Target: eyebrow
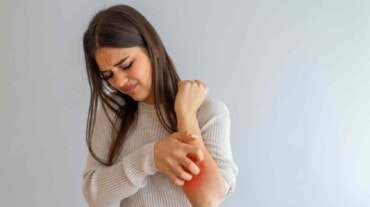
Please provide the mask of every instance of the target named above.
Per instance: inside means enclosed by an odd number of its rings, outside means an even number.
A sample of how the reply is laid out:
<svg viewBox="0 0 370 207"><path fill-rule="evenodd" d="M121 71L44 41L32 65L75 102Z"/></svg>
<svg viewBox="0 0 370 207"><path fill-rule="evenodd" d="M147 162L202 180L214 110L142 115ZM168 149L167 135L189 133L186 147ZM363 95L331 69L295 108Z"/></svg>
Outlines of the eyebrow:
<svg viewBox="0 0 370 207"><path fill-rule="evenodd" d="M125 60L129 58L129 56L126 57L117 62L114 66L115 67L119 65L125 61ZM107 72L109 69L105 70L102 70L99 72L103 73Z"/></svg>

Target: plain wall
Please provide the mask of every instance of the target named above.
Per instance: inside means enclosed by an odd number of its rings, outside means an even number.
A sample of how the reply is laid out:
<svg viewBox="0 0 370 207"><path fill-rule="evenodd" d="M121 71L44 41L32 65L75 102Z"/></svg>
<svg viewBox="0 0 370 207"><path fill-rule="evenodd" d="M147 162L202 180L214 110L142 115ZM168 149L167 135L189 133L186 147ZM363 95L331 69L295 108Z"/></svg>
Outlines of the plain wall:
<svg viewBox="0 0 370 207"><path fill-rule="evenodd" d="M30 1L9 0L0 2L0 59L1 100L0 131L0 206L61 206L87 206L82 194L82 172L85 166L87 151L85 140L85 129L90 94L82 49L82 35L93 15L99 10L118 3L127 3L142 12L156 28L183 79L201 79L210 87L209 94L223 101L229 108L232 124L231 139L234 158L239 167L236 192L224 202L223 206L284 207L290 206L315 207L359 207L370 206L370 86L369 82L370 28L370 1L345 1L287 0L245 1L241 0L227 1L168 1L164 0L148 1L50 1L46 0Z"/></svg>

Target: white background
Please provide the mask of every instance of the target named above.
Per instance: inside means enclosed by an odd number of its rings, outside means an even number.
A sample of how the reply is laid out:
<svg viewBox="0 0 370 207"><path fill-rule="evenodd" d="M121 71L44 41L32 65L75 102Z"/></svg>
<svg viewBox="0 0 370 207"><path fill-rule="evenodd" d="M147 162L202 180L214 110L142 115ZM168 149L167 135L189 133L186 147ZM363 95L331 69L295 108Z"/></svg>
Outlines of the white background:
<svg viewBox="0 0 370 207"><path fill-rule="evenodd" d="M224 202L223 206L280 207L329 207L361 207L370 206L370 87L369 81L370 29L370 1L317 0L216 1L167 1L163 0L149 1L54 1L44 0L32 1L8 0L0 2L0 67L0 101L0 206L61 206L87 206L82 195L82 172L85 166L87 152L85 140L85 129L90 94L82 49L82 35L93 15L99 10L118 3L127 3L142 12L157 30L183 79L201 79L210 86L210 95L222 100L229 107L232 123L231 139L234 158L239 167L236 192Z"/></svg>

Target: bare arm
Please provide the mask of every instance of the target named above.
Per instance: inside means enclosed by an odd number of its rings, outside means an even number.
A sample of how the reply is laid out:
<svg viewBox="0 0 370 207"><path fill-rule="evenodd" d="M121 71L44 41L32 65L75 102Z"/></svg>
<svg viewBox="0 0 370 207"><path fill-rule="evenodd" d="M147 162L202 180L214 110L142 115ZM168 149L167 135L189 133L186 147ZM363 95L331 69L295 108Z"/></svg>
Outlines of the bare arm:
<svg viewBox="0 0 370 207"><path fill-rule="evenodd" d="M202 139L198 121L196 117L196 113L201 104L204 100L208 91L208 89L206 85L199 81L181 81L179 84L179 91L176 98L175 108L178 124L178 131L194 134L199 136L199 139L187 143L189 143L200 148L204 156L204 160L197 164L200 170L199 174L193 176L191 180L184 183L183 190L194 207L204 207L219 206L225 195L225 186L221 172L215 161L206 148Z"/></svg>
<svg viewBox="0 0 370 207"><path fill-rule="evenodd" d="M219 206L225 194L225 188L223 178L221 173L216 163L205 147L202 139L200 131L198 122L195 115L191 114L177 114L178 126L178 130L181 132L186 132L194 134L199 136L199 139L196 139L190 143L202 149L204 160L197 164L200 170L200 174L194 175L190 181L186 181L183 187L185 193L194 207L202 207Z"/></svg>

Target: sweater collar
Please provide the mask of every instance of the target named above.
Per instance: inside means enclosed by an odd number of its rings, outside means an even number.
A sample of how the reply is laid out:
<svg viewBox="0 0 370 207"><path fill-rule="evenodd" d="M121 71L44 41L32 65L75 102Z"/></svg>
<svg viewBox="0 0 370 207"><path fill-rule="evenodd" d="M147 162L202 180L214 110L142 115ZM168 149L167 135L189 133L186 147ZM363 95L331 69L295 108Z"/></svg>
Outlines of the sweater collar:
<svg viewBox="0 0 370 207"><path fill-rule="evenodd" d="M150 111L155 111L155 105L148 104L144 102L140 101L142 102L138 102L139 109L142 109Z"/></svg>

